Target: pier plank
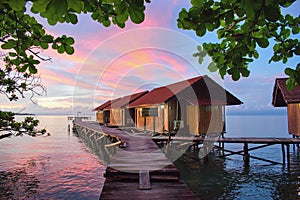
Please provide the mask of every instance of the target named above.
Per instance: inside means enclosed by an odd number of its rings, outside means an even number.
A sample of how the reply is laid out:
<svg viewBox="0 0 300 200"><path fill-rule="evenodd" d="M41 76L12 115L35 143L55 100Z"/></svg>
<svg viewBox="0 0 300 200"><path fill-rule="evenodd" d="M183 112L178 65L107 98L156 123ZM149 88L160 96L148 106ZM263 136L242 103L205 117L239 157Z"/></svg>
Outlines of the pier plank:
<svg viewBox="0 0 300 200"><path fill-rule="evenodd" d="M80 121L75 121L76 126L84 127L85 129L100 133L107 136L116 137L126 144L126 148L117 148L116 152L112 157L107 166L105 175L106 179L101 194L100 199L179 199L199 199L187 186L187 185L179 180L179 172L172 162L169 161L159 148L153 141L151 136L140 135L112 128L105 127L95 123L87 123Z"/></svg>

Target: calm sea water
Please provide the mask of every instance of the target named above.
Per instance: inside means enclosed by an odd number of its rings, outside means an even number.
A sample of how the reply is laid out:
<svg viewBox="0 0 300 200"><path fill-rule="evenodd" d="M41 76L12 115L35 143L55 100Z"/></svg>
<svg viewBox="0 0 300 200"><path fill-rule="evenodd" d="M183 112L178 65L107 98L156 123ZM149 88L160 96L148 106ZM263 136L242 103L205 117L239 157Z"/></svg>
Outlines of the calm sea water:
<svg viewBox="0 0 300 200"><path fill-rule="evenodd" d="M105 168L93 154L90 154L85 146L77 136L68 132L68 126L69 122L66 116L38 116L40 123L40 127L44 127L52 134L49 138L44 136L33 138L28 136L20 137L14 137L0 140L0 199L92 199L99 199L104 180L103 176Z"/></svg>
<svg viewBox="0 0 300 200"><path fill-rule="evenodd" d="M188 156L182 156L176 163L176 167L180 169L182 178L194 192L203 199L279 199L288 199L293 200L300 199L300 158L299 151L294 151L291 144L291 166L289 171L283 165L277 164L271 164L260 160L250 159L250 167L245 166L241 155L236 155L224 158L217 156L218 152L211 152L207 163L202 160L197 160L189 154ZM249 115L251 116L227 116L227 133L224 137L291 137L287 132L287 119L285 115L279 116ZM260 157L278 162L282 162L281 145L274 145L264 148L250 151L250 155ZM243 144L226 144L224 148L237 151L243 149ZM258 145L251 145L248 147L253 147Z"/></svg>
<svg viewBox="0 0 300 200"><path fill-rule="evenodd" d="M27 136L21 137L14 137L0 140L0 199L98 199L102 189L104 181L103 175L105 168L95 156L91 154L75 133L68 133L68 122L66 116L38 116L42 128L46 127L51 136L32 138ZM300 199L300 164L299 152L294 152L291 146L291 157L292 163L290 172L281 165L275 165L251 159L249 167L245 167L241 156L236 155L225 159L211 154L209 160L206 164L201 160L194 159L189 156L183 156L175 163L181 171L181 176L191 189L203 199ZM227 137L243 136L264 137L291 137L287 133L287 121L286 116L227 116ZM251 152L251 155L259 156L276 161L281 162L281 149L279 144ZM235 149L242 149L241 145L226 145L226 148Z"/></svg>

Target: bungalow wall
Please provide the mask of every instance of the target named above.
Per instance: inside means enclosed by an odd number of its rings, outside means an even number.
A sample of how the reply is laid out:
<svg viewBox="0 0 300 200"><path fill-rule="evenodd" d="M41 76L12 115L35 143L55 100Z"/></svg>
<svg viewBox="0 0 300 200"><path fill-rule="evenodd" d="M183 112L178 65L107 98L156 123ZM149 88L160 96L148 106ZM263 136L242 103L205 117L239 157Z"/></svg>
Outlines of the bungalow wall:
<svg viewBox="0 0 300 200"><path fill-rule="evenodd" d="M168 131L170 128L170 131L174 130L174 121L179 120L183 121L184 126L189 133L197 135L203 135L211 133L220 133L224 132L225 124L225 118L224 111L225 107L220 105L207 106L191 105L181 105L182 109L177 104L175 101L170 101L162 106L160 105L154 107L158 108L158 115L155 119L155 131L158 132ZM136 109L136 127L143 130L146 124L146 130L153 131L153 117L142 117L142 109L141 107ZM186 113L179 113L184 112Z"/></svg>
<svg viewBox="0 0 300 200"><path fill-rule="evenodd" d="M124 126L125 122L124 124L124 110L122 109L117 108L115 109L111 109L110 112L110 120L109 124L115 126Z"/></svg>
<svg viewBox="0 0 300 200"><path fill-rule="evenodd" d="M289 104L287 105L288 113L288 129L289 133L294 135L296 136L300 136L300 103L292 103L294 104Z"/></svg>
<svg viewBox="0 0 300 200"><path fill-rule="evenodd" d="M104 124L104 120L103 111L97 111L96 116L97 123L98 122L102 124Z"/></svg>
<svg viewBox="0 0 300 200"><path fill-rule="evenodd" d="M143 107L136 108L136 127L144 130L144 129L146 125L146 130L151 131L153 131L155 125L155 131L158 132L163 132L165 128L164 127L165 120L164 118L166 114L166 110L165 107L167 106L157 105L159 106ZM142 109L145 108L157 108L158 110L158 116L155 117L149 116L146 117L142 116Z"/></svg>
<svg viewBox="0 0 300 200"><path fill-rule="evenodd" d="M203 135L211 133L221 133L224 131L225 121L224 110L224 106L218 105L207 106L191 105L187 105L186 110L186 123L189 128L189 132L196 135Z"/></svg>

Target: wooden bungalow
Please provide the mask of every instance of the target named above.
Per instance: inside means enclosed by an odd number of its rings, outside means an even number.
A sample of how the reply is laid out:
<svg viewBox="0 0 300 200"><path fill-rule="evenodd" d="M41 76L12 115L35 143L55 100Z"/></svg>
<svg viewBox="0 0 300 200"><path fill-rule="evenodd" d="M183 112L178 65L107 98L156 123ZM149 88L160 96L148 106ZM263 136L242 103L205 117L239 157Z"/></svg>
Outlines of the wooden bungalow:
<svg viewBox="0 0 300 200"><path fill-rule="evenodd" d="M242 102L207 76L200 76L162 87L156 88L135 101L129 104L128 108L135 108L135 117L136 127L142 129L159 132L174 131L182 130L183 133L191 133L196 135L200 135L210 133L223 133L225 130L225 105L237 105L242 104Z"/></svg>
<svg viewBox="0 0 300 200"><path fill-rule="evenodd" d="M131 95L125 96L121 98L115 99L108 101L93 110L97 111L97 115L96 115L98 123L106 124L112 126L135 126L135 109L133 108L127 108L128 105L147 93L149 91L145 91L137 93Z"/></svg>
<svg viewBox="0 0 300 200"><path fill-rule="evenodd" d="M96 118L97 122L99 122L101 124L105 124L109 122L110 120L110 114L108 110L104 111L104 108L108 107L111 103L111 100L109 100L107 101L94 109L95 112L96 110Z"/></svg>
<svg viewBox="0 0 300 200"><path fill-rule="evenodd" d="M288 129L289 133L295 136L299 137L300 135L300 86L296 86L293 90L289 91L287 90L286 86L286 82L289 78L276 78L275 83L273 91L273 96L272 103L274 107L287 107L288 121Z"/></svg>

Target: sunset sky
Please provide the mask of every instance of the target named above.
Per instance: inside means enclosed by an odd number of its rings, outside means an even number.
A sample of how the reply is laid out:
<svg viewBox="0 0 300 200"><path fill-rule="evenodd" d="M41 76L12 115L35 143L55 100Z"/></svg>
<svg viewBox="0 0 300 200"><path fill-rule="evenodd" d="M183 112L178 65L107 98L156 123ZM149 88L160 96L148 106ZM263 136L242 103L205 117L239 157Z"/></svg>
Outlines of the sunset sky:
<svg viewBox="0 0 300 200"><path fill-rule="evenodd" d="M170 0L166 1L154 1L146 6L146 18L142 24L137 25L128 21L125 28L121 29L113 25L108 29L91 19L89 15L80 15L78 25L64 24L59 24L55 26L46 26L46 31L57 36L64 34L71 36L75 39L75 51L74 55L59 54L51 50L44 51L43 55L52 57L52 62L42 62L38 69L43 83L47 88L47 95L33 98L38 104L34 104L28 99L22 99L16 102L9 102L5 97L1 97L0 110L6 110L19 111L38 114L75 114L79 112L87 114L93 113L92 109L109 99L119 97L143 90L161 86L201 75L207 74L233 94L245 103L240 106L227 107L228 112L244 114L251 113L268 113L273 114L285 112L285 108L274 108L271 104L274 81L276 77L285 77L284 70L288 65L294 68L299 61L299 57L291 59L287 64L277 63L267 64L271 54L270 50L259 49L260 55L259 59L250 65L251 75L247 78L243 78L237 82L232 81L228 76L222 81L216 73L212 74L208 72L206 68L209 61L208 57L201 66L191 55L197 51L197 46L205 42L216 41L216 35L211 33L202 38L197 37L193 31L182 30L178 29L176 20L181 9L190 7L189 1ZM287 11L295 16L299 15L300 1L298 1ZM46 24L45 19L39 18L41 24Z"/></svg>

